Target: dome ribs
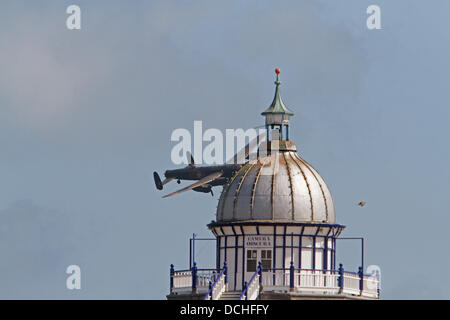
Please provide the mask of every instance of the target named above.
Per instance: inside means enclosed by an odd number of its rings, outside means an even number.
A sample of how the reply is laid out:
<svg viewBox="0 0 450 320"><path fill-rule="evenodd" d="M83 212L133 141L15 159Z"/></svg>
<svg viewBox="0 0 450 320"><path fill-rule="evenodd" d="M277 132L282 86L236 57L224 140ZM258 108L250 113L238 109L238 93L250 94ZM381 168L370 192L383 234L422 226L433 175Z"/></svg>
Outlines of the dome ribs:
<svg viewBox="0 0 450 320"><path fill-rule="evenodd" d="M312 174L316 180L319 185L324 201L325 207L326 217L326 221L328 221L328 211L327 198L323 189L322 185L314 172L316 170L313 170L309 164L300 157L297 155L296 155L299 159L308 169Z"/></svg>
<svg viewBox="0 0 450 320"><path fill-rule="evenodd" d="M272 220L276 219L275 218L274 211L274 197L275 189L274 184L275 186L276 170L276 165L274 164L278 164L278 159L275 161L275 157L278 157L278 155L276 152L275 155L272 155L274 158L273 164L272 165L273 169L271 185L271 210Z"/></svg>
<svg viewBox="0 0 450 320"><path fill-rule="evenodd" d="M259 168L259 169L254 182L252 186L252 190L250 200L250 218L253 219L253 212L254 204L255 192L256 186L260 176L263 167L262 164Z"/></svg>
<svg viewBox="0 0 450 320"><path fill-rule="evenodd" d="M221 215L220 219L224 220L224 211L226 203L226 199L227 199L230 188L232 184L236 178L239 172L240 171L236 171L232 177L224 187L221 196L219 200L220 211L219 211ZM225 187L226 185L226 189Z"/></svg>
<svg viewBox="0 0 450 320"><path fill-rule="evenodd" d="M335 211L332 196L325 182L318 172L310 165L295 151L284 150L259 158L255 161L246 163L233 175L228 183L224 185L217 209L217 221L228 222L249 221L284 221L293 222L300 221L304 223L335 223Z"/></svg>
<svg viewBox="0 0 450 320"><path fill-rule="evenodd" d="M295 220L295 215L294 198L294 194L293 185L290 167L288 162L286 158L285 152L283 152L283 157L286 164L286 168L287 170L290 187L291 203L291 208L292 220ZM292 157L291 158L292 160Z"/></svg>
<svg viewBox="0 0 450 320"><path fill-rule="evenodd" d="M244 181L247 175L250 171L252 169L253 165L248 164L248 167L244 174L242 175L241 180L240 180L236 189L233 201L233 212L232 219L235 220L236 220L236 206L239 194L242 184Z"/></svg>
<svg viewBox="0 0 450 320"><path fill-rule="evenodd" d="M229 191L229 186L228 184L226 189L224 184L217 208L217 212L220 214L220 218L218 214L217 218L223 220L223 214L224 210L225 202L226 197ZM227 183L230 184L231 182L231 178L230 181Z"/></svg>
<svg viewBox="0 0 450 320"><path fill-rule="evenodd" d="M314 221L314 213L313 200L310 186L307 178L301 166L298 161L298 158L300 157L294 157L291 155L292 159L293 158L301 172L306 183L310 199L311 213L311 221Z"/></svg>

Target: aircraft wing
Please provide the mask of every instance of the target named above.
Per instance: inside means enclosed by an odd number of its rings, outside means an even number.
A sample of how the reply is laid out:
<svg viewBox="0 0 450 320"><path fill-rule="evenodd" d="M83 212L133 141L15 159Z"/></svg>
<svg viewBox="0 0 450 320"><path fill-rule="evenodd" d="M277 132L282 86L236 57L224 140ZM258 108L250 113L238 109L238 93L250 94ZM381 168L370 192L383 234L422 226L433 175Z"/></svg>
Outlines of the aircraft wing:
<svg viewBox="0 0 450 320"><path fill-rule="evenodd" d="M171 193L164 196L162 197L165 198L184 192L195 188L212 181L220 177L224 173L220 172L216 172L214 173L209 175L186 187Z"/></svg>

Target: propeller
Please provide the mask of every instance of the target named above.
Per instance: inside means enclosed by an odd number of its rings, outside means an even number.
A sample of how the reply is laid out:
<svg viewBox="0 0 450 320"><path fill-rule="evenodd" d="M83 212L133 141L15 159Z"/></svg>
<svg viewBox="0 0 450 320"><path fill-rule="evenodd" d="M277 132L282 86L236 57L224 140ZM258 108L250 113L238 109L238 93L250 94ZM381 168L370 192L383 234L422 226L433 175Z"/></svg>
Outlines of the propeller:
<svg viewBox="0 0 450 320"><path fill-rule="evenodd" d="M195 162L193 157L191 153L188 151L186 152L187 162L189 166L195 166Z"/></svg>
<svg viewBox="0 0 450 320"><path fill-rule="evenodd" d="M263 137L265 137L266 133L265 131L258 136L253 139L243 148L235 154L235 156L227 161L227 164L237 164L239 159L240 160L245 160L253 150L254 149L262 142Z"/></svg>
<svg viewBox="0 0 450 320"><path fill-rule="evenodd" d="M197 187L208 183L220 177L223 173L220 171L221 172L216 172L209 175L186 187L171 193L164 196L162 197L165 198L184 192L193 189Z"/></svg>

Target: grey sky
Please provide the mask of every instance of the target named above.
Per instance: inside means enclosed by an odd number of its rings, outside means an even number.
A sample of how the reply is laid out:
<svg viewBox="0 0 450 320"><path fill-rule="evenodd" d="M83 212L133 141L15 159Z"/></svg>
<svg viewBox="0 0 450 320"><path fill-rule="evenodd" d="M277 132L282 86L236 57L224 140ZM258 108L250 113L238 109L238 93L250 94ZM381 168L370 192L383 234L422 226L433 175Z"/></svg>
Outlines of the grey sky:
<svg viewBox="0 0 450 320"><path fill-rule="evenodd" d="M449 116L450 48L448 21L449 1L251 1L29 1L11 0L0 3L0 255L0 298L111 298L162 299L168 291L168 270L171 263L184 268L188 261L188 240L192 233L210 237L206 226L213 218L220 188L214 197L192 192L164 200L154 187L151 172L170 168L171 132L177 128L192 129L194 120L202 120L205 128L249 128L263 123L260 113L272 102L274 67L281 67L282 95L287 106L294 111L291 134L301 155L320 172L333 193L338 222L347 226L344 236L363 236L366 240L366 264L378 264L382 269L382 298L450 298L450 259L448 253L450 220L446 203L450 186ZM82 291L65 290L65 267L77 263L82 269ZM82 8L82 31L70 31L65 28L66 6L77 3ZM366 7L371 4L381 5L382 30L369 31L366 27ZM358 244L343 246L340 259L353 268L357 267ZM200 247L200 261L214 263L211 247ZM369 204L362 209L355 204L363 199Z"/></svg>

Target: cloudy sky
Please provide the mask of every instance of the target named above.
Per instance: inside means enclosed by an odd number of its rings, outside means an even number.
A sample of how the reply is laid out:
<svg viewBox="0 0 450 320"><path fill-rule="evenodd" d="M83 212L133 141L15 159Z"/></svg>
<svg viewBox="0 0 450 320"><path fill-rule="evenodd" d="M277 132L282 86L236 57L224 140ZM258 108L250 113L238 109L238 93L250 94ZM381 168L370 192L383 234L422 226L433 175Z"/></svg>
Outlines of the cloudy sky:
<svg viewBox="0 0 450 320"><path fill-rule="evenodd" d="M366 263L382 267L382 298L450 298L449 215L447 201L450 188L449 108L450 50L448 19L449 1L330 1L207 1L5 0L0 3L0 256L0 298L42 298L163 299L168 292L168 272L171 262L181 269L188 265L188 240L192 233L207 237L211 236L205 225L214 219L219 189L214 196L190 192L165 200L154 188L152 172L171 168L171 132L178 127L192 130L194 120L202 120L204 128L250 128L264 123L260 113L272 102L274 67L280 67L284 103L295 112L290 133L299 148L299 153L321 173L333 193L338 222L347 226L344 236L363 236L366 240ZM69 291L65 286L67 265L78 264L82 271L82 289ZM350 268L358 267L358 243L342 244L339 260ZM66 29L66 8L75 3L82 9L82 30ZM375 3L381 7L382 30L366 29L366 7ZM198 259L203 265L215 263L213 247L199 243ZM368 202L364 209L355 205L362 199Z"/></svg>

